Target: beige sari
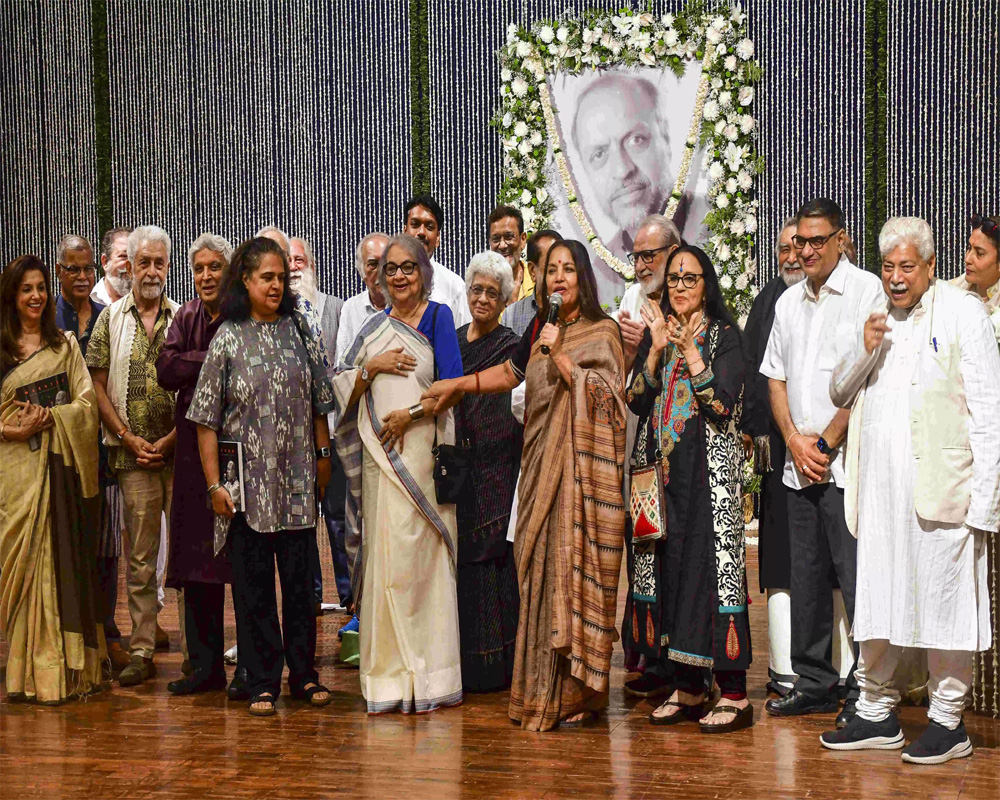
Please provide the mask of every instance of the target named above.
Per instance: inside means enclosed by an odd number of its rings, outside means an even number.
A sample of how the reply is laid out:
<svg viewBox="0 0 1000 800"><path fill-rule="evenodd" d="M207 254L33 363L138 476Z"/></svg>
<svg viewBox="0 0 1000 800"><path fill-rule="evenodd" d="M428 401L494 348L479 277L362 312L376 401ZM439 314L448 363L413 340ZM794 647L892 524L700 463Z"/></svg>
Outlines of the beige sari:
<svg viewBox="0 0 1000 800"><path fill-rule="evenodd" d="M106 655L106 646L96 607L95 564L100 521L97 467L98 414L94 389L75 337L67 335L67 345L56 351L48 346L8 372L0 389L0 420L12 424L20 410L14 403L17 388L64 373L68 379L70 403L52 407L54 426L40 434L40 447L32 452L27 441L0 443L0 564L0 627L9 644L5 681L9 697L54 704L73 696L86 695L101 683L101 661Z"/></svg>
<svg viewBox="0 0 1000 800"><path fill-rule="evenodd" d="M521 602L509 716L524 729L545 731L578 712L600 709L607 705L612 646L617 637L615 626L618 582L624 542L625 512L621 490L625 449L624 360L618 327L611 319L594 322L583 319L565 328L561 348L573 362L572 385L567 387L551 359L541 354L536 341L526 372L526 419L519 494L519 512L514 546Z"/></svg>
<svg viewBox="0 0 1000 800"><path fill-rule="evenodd" d="M360 607L360 685L370 713L423 713L462 702L462 690L456 582L456 518L454 505L437 505L433 479L435 427L439 443L454 443L452 412L411 423L405 434L402 452L398 444L387 452L378 439L385 414L415 404L434 379L434 354L430 342L414 328L385 315L376 315L365 324L334 378L337 417L336 444L350 484L345 518L346 540L355 598ZM379 375L354 407L347 406L359 369L379 353L401 347L416 359L417 369L406 376Z"/></svg>

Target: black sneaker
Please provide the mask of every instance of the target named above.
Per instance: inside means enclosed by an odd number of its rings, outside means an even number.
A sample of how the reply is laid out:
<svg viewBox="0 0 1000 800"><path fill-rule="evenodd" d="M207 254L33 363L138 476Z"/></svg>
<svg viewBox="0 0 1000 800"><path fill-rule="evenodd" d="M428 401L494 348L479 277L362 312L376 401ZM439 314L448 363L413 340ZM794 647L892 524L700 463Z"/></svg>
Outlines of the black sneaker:
<svg viewBox="0 0 1000 800"><path fill-rule="evenodd" d="M917 764L940 764L958 758L971 756L973 749L962 721L955 730L949 730L935 721L931 721L921 738L903 749L902 761Z"/></svg>
<svg viewBox="0 0 1000 800"><path fill-rule="evenodd" d="M882 750L901 749L904 745L904 737L895 713L890 713L889 717L880 722L871 722L855 715L843 729L825 732L820 737L821 744L827 749L836 750L863 750L867 749Z"/></svg>
<svg viewBox="0 0 1000 800"><path fill-rule="evenodd" d="M669 681L654 675L648 674L644 674L641 676L625 683L623 689L625 694L635 697L644 698L652 698L664 695L669 693L671 688Z"/></svg>

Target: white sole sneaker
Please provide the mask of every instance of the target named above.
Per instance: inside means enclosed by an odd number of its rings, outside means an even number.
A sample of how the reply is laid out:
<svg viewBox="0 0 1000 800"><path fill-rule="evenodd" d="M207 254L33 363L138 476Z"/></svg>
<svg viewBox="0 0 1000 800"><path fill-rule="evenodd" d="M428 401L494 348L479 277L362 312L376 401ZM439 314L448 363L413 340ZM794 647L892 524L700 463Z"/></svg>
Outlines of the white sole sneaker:
<svg viewBox="0 0 1000 800"><path fill-rule="evenodd" d="M870 737L859 741L849 742L828 743L820 737L821 743L826 749L844 751L869 750L892 750L904 748L905 738L901 730L895 737Z"/></svg>
<svg viewBox="0 0 1000 800"><path fill-rule="evenodd" d="M902 754L902 761L909 763L928 765L941 764L954 759L971 756L973 750L970 739L966 738L965 741L958 743L949 750L944 753L932 756L920 757L912 756L906 753Z"/></svg>

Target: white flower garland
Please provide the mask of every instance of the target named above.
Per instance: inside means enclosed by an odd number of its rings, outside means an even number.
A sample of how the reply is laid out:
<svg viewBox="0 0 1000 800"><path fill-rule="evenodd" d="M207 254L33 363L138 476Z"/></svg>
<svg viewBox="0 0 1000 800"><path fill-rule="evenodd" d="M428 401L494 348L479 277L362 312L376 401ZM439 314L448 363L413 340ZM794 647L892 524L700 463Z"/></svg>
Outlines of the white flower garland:
<svg viewBox="0 0 1000 800"><path fill-rule="evenodd" d="M499 198L521 209L528 231L548 226L555 206L547 191L545 168L549 146L576 222L598 256L626 280L634 279L633 267L612 254L599 238L578 198L578 192L561 143L546 76L559 71L577 75L584 70L626 66L662 66L683 74L688 61L701 58L702 72L682 162L664 213L673 217L689 177L691 164L699 144L706 147L705 163L713 209L706 219L710 235L707 249L716 266L727 301L739 315L747 312L755 294L756 261L753 257L758 205L755 195L755 176L762 170L755 143L756 123L749 111L754 99L753 85L760 76L752 41L746 37L745 15L735 4L727 13L664 14L658 21L651 13L586 12L584 20L568 14L556 20L539 20L528 30L512 24L501 52L502 106L493 123L503 135L505 178Z"/></svg>

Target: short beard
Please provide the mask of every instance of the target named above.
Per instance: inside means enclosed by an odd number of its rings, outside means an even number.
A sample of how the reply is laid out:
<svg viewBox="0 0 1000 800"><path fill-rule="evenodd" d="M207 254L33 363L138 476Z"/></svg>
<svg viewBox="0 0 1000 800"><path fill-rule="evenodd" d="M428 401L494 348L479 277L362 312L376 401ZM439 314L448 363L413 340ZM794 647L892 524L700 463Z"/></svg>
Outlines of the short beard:
<svg viewBox="0 0 1000 800"><path fill-rule="evenodd" d="M162 293L164 288L164 284L158 281L154 284L148 284L144 283L139 286L140 296L147 300L156 300Z"/></svg>
<svg viewBox="0 0 1000 800"><path fill-rule="evenodd" d="M106 274L105 279L107 283L118 295L123 296L129 293L132 287L132 281L126 272L116 277Z"/></svg>
<svg viewBox="0 0 1000 800"><path fill-rule="evenodd" d="M654 273L648 279L638 279L642 290L646 297L662 292L664 282L663 276L658 276Z"/></svg>
<svg viewBox="0 0 1000 800"><path fill-rule="evenodd" d="M787 287L791 287L802 281L807 277L804 270L800 269L790 274L787 270L782 269L780 274Z"/></svg>

